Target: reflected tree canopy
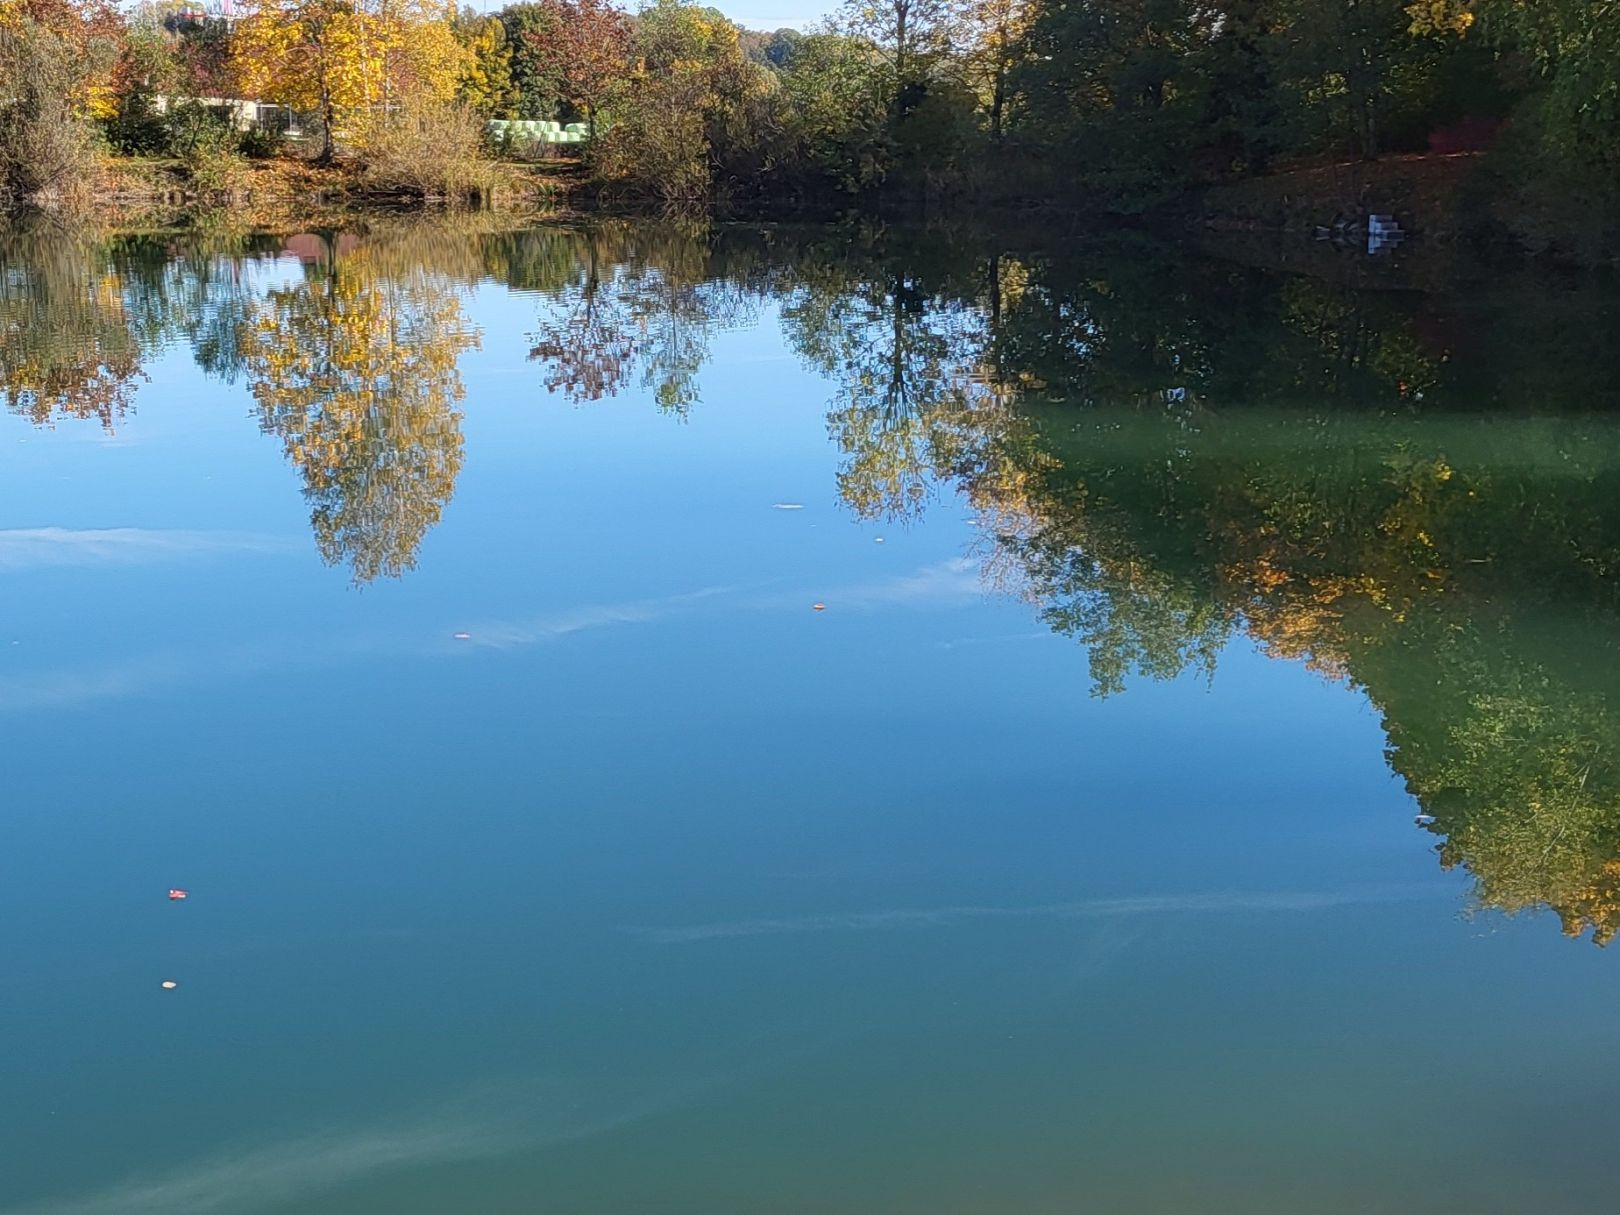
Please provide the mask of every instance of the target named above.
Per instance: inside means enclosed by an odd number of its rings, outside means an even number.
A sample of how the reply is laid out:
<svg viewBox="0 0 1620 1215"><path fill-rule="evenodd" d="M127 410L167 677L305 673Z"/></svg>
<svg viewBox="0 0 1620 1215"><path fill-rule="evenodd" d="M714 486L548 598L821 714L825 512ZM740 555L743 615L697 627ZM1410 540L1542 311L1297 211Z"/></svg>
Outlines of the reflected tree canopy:
<svg viewBox="0 0 1620 1215"><path fill-rule="evenodd" d="M682 417L699 400L698 375L709 358L709 340L715 332L752 323L757 311L758 295L724 275L713 265L707 229L693 225L609 223L572 235L573 263L562 270L562 282L549 287L550 298L532 338L530 357L542 366L544 389L576 405L601 400L633 384L650 392L660 410Z"/></svg>
<svg viewBox="0 0 1620 1215"><path fill-rule="evenodd" d="M143 350L126 307L121 277L109 249L85 236L41 224L18 229L0 227L0 391L6 407L44 426L60 418L94 419L109 430L130 409L134 384L140 376Z"/></svg>
<svg viewBox="0 0 1620 1215"><path fill-rule="evenodd" d="M629 396L678 417L698 408L716 334L775 313L791 350L828 382L827 428L839 451L838 490L853 517L910 520L952 495L975 514L985 577L1085 648L1093 691L1114 696L1139 679L1218 678L1221 655L1235 638L1362 691L1383 717L1390 763L1416 799L1441 864L1470 872L1482 907L1555 910L1568 932L1606 942L1620 930L1620 731L1611 702L1620 675L1620 345L1609 340L1610 295L1596 287L1537 289L1533 308L1507 283L1485 290L1407 289L1322 267L1307 275L1197 257L1129 237L1047 251L934 234L616 224L510 232L404 220L297 238L47 240L13 231L0 238L0 376L7 406L43 425L71 416L113 427L128 410L145 360L182 346L210 376L246 383L261 428L278 438L303 483L320 552L362 581L406 572L451 498L461 463L462 359L479 344L463 297L492 283L522 297L536 409Z"/></svg>
<svg viewBox="0 0 1620 1215"><path fill-rule="evenodd" d="M1620 459L1612 420L1365 414L1304 416L1265 409L1225 412L1131 408L1097 410L1077 425L1067 412L1036 412L1019 444L998 452L1017 464L1032 449L1047 458L1046 473L1025 482L1012 526L996 525L992 542L1050 625L1087 645L1097 690L1120 691L1132 674L1164 678L1192 669L1210 675L1227 640L1241 632L1275 658L1297 661L1362 688L1383 716L1391 762L1432 822L1443 864L1468 867L1484 905L1510 910L1551 905L1570 931L1608 940L1620 923L1614 882L1620 874L1620 739L1606 700L1620 673L1615 573L1620 569Z"/></svg>
<svg viewBox="0 0 1620 1215"><path fill-rule="evenodd" d="M289 461L299 470L312 511L311 522L322 555L330 564L349 563L358 582L398 575L414 566L417 549L452 495L463 456L458 405L464 393L457 360L479 340L464 319L458 288L417 265L390 271L365 246L312 267L303 282L270 289L245 312L240 341L242 361L263 429L281 439Z"/></svg>

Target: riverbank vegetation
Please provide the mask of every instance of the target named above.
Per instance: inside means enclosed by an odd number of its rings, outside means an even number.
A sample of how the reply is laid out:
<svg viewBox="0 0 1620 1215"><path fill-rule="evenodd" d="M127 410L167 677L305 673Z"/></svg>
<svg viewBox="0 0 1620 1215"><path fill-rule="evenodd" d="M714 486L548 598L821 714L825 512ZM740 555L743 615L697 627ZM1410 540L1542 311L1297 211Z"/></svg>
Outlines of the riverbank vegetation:
<svg viewBox="0 0 1620 1215"><path fill-rule="evenodd" d="M239 189L244 162L298 151L358 190L480 199L524 184L490 169L493 161L544 162L574 152L566 178L588 196L618 201L837 209L967 209L1023 204L1142 215L1228 184L1379 162L1389 156L1468 160L1468 192L1453 197L1477 230L1594 259L1615 253L1620 214L1620 25L1590 0L1086 0L851 0L810 31L746 31L715 10L682 0L655 0L633 13L600 0L530 0L484 15L427 0L248 0L231 19L165 0L124 12L104 0L0 0L0 185L14 198L69 197L94 190L96 158L169 158L201 195ZM1307 219L1336 208L1350 218L1380 204L1377 173L1335 179ZM570 124L572 143L491 133L492 119Z"/></svg>

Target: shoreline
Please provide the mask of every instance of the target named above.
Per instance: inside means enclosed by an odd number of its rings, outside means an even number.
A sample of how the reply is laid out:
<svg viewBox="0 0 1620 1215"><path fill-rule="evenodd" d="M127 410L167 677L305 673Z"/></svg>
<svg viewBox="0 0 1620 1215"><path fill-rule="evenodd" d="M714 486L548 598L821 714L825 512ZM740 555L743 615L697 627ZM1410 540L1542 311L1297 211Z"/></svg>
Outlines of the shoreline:
<svg viewBox="0 0 1620 1215"><path fill-rule="evenodd" d="M1024 200L1020 206L963 199L933 206L843 207L791 199L698 208L694 213L721 222L838 223L857 213L881 224L997 228L1027 222L1084 228L1137 229L1204 248L1269 249L1291 260L1302 244L1351 257L1355 248L1332 249L1321 235L1374 213L1394 215L1408 238L1398 261L1433 259L1464 251L1484 262L1594 269L1617 264L1615 252L1580 247L1574 236L1547 224L1518 231L1489 204L1494 174L1486 153L1466 152L1299 165L1190 192L1144 214L1122 215L1071 200ZM361 165L343 161L331 165L285 156L244 162L226 187L199 188L178 160L108 158L88 205L30 206L0 212L0 222L33 213L91 216L118 226L194 227L198 216L264 229L368 215L488 212L521 222L656 217L669 211L653 204L603 198L576 157L533 162L491 162L490 187L483 193L457 198L381 189L367 182Z"/></svg>

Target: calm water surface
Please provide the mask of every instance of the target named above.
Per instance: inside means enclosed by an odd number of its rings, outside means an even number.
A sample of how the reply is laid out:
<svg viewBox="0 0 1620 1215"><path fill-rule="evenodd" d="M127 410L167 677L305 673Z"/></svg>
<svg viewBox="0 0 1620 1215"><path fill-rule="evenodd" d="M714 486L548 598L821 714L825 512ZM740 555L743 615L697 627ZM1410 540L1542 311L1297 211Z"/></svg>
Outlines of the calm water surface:
<svg viewBox="0 0 1620 1215"><path fill-rule="evenodd" d="M0 236L0 1208L6 1215L747 1212L1583 1215L1611 1207L1618 1182L1620 961L1602 947L1620 924L1620 312L1595 285L1399 292L1396 266L1275 274L1136 242L990 246L908 234L634 226L489 234L452 225L381 221L274 237L105 238L42 230Z"/></svg>

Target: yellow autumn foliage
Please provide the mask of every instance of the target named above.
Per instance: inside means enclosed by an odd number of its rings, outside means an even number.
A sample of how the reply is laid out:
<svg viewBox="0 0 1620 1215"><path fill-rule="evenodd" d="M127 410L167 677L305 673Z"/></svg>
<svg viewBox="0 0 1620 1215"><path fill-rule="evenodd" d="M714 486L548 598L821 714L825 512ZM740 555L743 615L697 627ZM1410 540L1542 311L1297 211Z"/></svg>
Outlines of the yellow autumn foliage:
<svg viewBox="0 0 1620 1215"><path fill-rule="evenodd" d="M1411 20L1411 32L1416 35L1451 34L1462 35L1472 28L1476 20L1471 0L1421 0L1406 7L1406 11Z"/></svg>
<svg viewBox="0 0 1620 1215"><path fill-rule="evenodd" d="M338 140L362 145L388 112L420 103L450 102L463 75L468 52L453 33L450 7L424 0L261 0L237 26L233 43L234 62L245 93L320 117L326 129L325 155L331 155Z"/></svg>
<svg viewBox="0 0 1620 1215"><path fill-rule="evenodd" d="M458 288L438 275L418 268L395 273L363 246L314 271L312 280L272 291L256 303L242 330L242 355L263 430L280 438L287 456L302 476L318 546L328 563L349 565L357 582L398 575L414 565L417 548L451 496L462 459L459 404L464 392L457 364L462 353L478 345L478 334L463 316Z"/></svg>

